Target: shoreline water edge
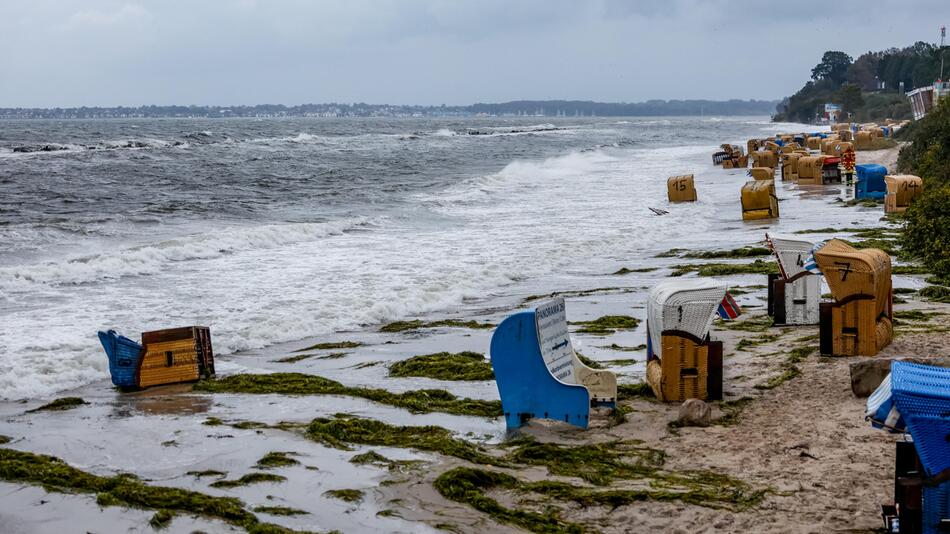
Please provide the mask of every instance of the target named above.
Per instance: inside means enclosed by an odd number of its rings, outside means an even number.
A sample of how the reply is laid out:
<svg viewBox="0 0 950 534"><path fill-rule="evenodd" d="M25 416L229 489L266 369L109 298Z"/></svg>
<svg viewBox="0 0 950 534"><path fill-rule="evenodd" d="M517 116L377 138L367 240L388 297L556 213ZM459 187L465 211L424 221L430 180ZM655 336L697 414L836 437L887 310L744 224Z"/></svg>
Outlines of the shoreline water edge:
<svg viewBox="0 0 950 534"><path fill-rule="evenodd" d="M762 248L765 232L894 244L894 228L879 205L848 205L853 185L812 187L776 180L782 219L743 222L738 193L748 170L712 167L708 155L719 142L814 127L749 120L701 118L660 122L609 119L539 128L527 124L475 125L495 146L476 149L495 159L471 177L448 165L452 180L395 185L399 201L370 216L375 197L338 207L316 190L306 192L329 206L318 222L294 202L270 204L282 220L270 220L256 209L209 215L211 229L200 229L201 216L147 222L126 232L124 218L93 223L63 215L64 225L92 224L86 254L35 221L20 222L51 241L46 251L10 240L22 260L0 262L0 285L18 324L6 326L0 380L6 390L0 409L0 532L83 531L414 532L627 532L644 530L754 532L874 531L891 484L893 437L875 430L863 421L864 401L851 394L847 359L817 355L817 327L773 327L765 315L766 279L775 262ZM621 391L617 411L595 413L588 431L532 420L513 441L508 437L486 355L493 327L513 312L538 305L552 296L564 296L575 349L590 363L617 373ZM646 297L657 282L672 277L711 278L726 284L746 313L736 323L715 322L712 336L724 342L724 401L714 403L710 427L677 426L678 404L658 403L644 387ZM222 340L215 380L122 393L112 389L94 330L122 325L128 332L207 321ZM397 123L347 146L336 136L265 142L227 157L274 158L291 143L320 146L335 158L375 149L374 155L422 157L440 149L449 157L484 139L463 139L459 124L414 125L416 134L394 133ZM896 336L878 357L950 357L948 309L918 296L926 274L898 261ZM699 202L673 206L666 201L666 177L687 173L694 173ZM24 170L22 158L97 157L71 147L48 154L0 152L0 161ZM895 166L898 148L859 153L859 162ZM175 159L171 144L118 158ZM119 236L127 262L107 257L109 236ZM65 309L87 294L94 304L79 314ZM202 315L200 293L225 312ZM519 146L512 135L558 138ZM52 159L39 165L68 169L81 163ZM111 310L125 293L135 311ZM155 241L148 224L172 233ZM44 333L28 331L45 321L57 326ZM146 202L131 217L153 217ZM221 229L231 232L212 242L206 236ZM111 324L82 324L85 315ZM446 357L452 373L437 374ZM417 152L404 144L429 143Z"/></svg>

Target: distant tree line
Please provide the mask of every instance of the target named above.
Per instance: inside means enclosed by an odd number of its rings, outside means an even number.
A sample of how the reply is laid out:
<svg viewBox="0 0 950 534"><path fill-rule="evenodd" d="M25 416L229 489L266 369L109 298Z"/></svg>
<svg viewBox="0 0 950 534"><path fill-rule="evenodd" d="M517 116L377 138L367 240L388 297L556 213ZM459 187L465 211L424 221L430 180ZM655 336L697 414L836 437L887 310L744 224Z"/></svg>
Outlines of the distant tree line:
<svg viewBox="0 0 950 534"><path fill-rule="evenodd" d="M465 106L452 106L386 105L359 103L306 104L291 106L266 104L250 106L169 106L44 108L0 108L0 118L14 119L135 118L167 118L286 117L323 116L335 117L408 116L471 116L480 114L495 115L589 116L654 116L711 115L770 115L777 101L753 100L714 101L710 100L654 100L638 103L608 103L588 101L548 100L524 100L492 104L482 103Z"/></svg>
<svg viewBox="0 0 950 534"><path fill-rule="evenodd" d="M925 42L919 42L903 49L893 48L878 52L867 52L854 60L842 51L827 51L812 71L811 79L798 92L782 101L777 107L778 114L773 117L778 121L813 122L824 110L824 103L840 104L846 118L849 112L853 121L867 121L888 118L902 119L911 117L911 109L904 93L915 88L932 84L940 75L941 56L949 47L941 48Z"/></svg>

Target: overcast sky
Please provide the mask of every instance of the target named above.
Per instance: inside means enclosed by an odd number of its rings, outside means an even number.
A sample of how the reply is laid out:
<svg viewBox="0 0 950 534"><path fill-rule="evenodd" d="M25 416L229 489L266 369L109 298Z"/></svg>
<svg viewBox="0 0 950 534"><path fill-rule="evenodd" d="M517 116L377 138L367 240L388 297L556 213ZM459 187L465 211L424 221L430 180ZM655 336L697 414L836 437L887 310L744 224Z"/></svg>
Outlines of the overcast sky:
<svg viewBox="0 0 950 534"><path fill-rule="evenodd" d="M635 102L649 99L738 98L778 99L798 90L826 49L840 49L856 57L865 51L939 40L939 26L950 22L950 0L844 0L787 2L688 0L457 0L0 0L0 107L102 106L156 104L223 104L354 102L410 104L462 104L527 99L573 99Z"/></svg>

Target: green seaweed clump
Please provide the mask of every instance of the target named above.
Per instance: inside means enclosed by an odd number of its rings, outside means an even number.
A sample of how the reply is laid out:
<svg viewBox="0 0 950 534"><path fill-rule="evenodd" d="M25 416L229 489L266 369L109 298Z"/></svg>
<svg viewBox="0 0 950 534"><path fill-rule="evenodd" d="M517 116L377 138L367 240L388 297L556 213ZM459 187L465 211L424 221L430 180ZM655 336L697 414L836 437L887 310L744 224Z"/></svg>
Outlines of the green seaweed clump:
<svg viewBox="0 0 950 534"><path fill-rule="evenodd" d="M756 260L751 263L725 263L683 264L674 266L670 276L681 276L695 271L697 275L702 277L723 276L745 274L774 274L779 272L777 263L773 261Z"/></svg>
<svg viewBox="0 0 950 534"><path fill-rule="evenodd" d="M364 493L360 490L354 489L336 489L324 492L324 495L344 501L349 503L353 503L362 501Z"/></svg>
<svg viewBox="0 0 950 534"><path fill-rule="evenodd" d="M2 435L0 435L0 445L8 443L13 439L8 436Z"/></svg>
<svg viewBox="0 0 950 534"><path fill-rule="evenodd" d="M65 397L63 398L59 398L39 407L28 411L27 413L31 413L43 411L62 411L72 409L80 406L90 404L79 397Z"/></svg>
<svg viewBox="0 0 950 534"><path fill-rule="evenodd" d="M255 515L245 509L241 500L231 497L218 497L180 488L147 485L133 475L99 476L79 470L54 457L7 449L0 449L0 480L38 485L50 492L95 494L99 506L120 506L196 515L219 519L246 530L251 534L290 533L294 531L276 525L261 523Z"/></svg>
<svg viewBox="0 0 950 534"><path fill-rule="evenodd" d="M682 257L687 258L713 259L722 258L744 258L770 255L771 251L766 247L747 246L743 247L729 250L703 251L693 251L683 254Z"/></svg>
<svg viewBox="0 0 950 534"><path fill-rule="evenodd" d="M600 348L612 350L616 351L633 352L644 350L647 346L644 344L633 346L622 346L615 343L610 344L612 345L605 346L601 346Z"/></svg>
<svg viewBox="0 0 950 534"><path fill-rule="evenodd" d="M155 529L163 529L167 527L175 517L174 511L163 509L156 512L149 521L149 524Z"/></svg>
<svg viewBox="0 0 950 534"><path fill-rule="evenodd" d="M644 382L629 384L618 384L617 388L618 400L627 400L635 398L655 398L654 392L648 383Z"/></svg>
<svg viewBox="0 0 950 534"><path fill-rule="evenodd" d="M227 475L227 473L222 471L214 470L204 470L200 471L189 471L185 474L198 478L214 476L220 476L222 477Z"/></svg>
<svg viewBox="0 0 950 534"><path fill-rule="evenodd" d="M255 467L259 469L267 469L281 467L287 467L300 464L300 462L291 456L297 454L290 452L269 452L256 463Z"/></svg>
<svg viewBox="0 0 950 534"><path fill-rule="evenodd" d="M314 419L307 428L306 435L313 440L337 448L346 449L348 444L355 444L407 448L435 452L477 463L502 466L507 465L504 461L483 452L474 444L462 439L455 438L449 430L436 426L394 426L378 420L346 416L332 419L326 418Z"/></svg>
<svg viewBox="0 0 950 534"><path fill-rule="evenodd" d="M482 354L469 351L458 353L443 352L417 356L392 364L389 369L389 377L423 377L443 380L464 381L477 381L494 379L492 367Z"/></svg>
<svg viewBox="0 0 950 534"><path fill-rule="evenodd" d="M681 253L685 251L685 249L677 248L672 248L665 252L660 253L655 256L657 258L666 258L675 257Z"/></svg>
<svg viewBox="0 0 950 534"><path fill-rule="evenodd" d="M476 510L487 514L498 522L512 524L534 533L555 534L582 534L585 530L581 525L565 522L552 513L543 514L535 512L506 508L487 495L487 491L497 488L508 489L516 489L522 484L516 478L507 474L465 467L457 467L439 476L433 483L436 490L445 498L463 504L467 504Z"/></svg>
<svg viewBox="0 0 950 534"><path fill-rule="evenodd" d="M623 266L622 268L611 274L614 275L626 275L632 273L644 273L653 272L659 269L656 267L651 267L630 269Z"/></svg>
<svg viewBox="0 0 950 534"><path fill-rule="evenodd" d="M342 395L362 398L383 404L404 408L415 413L441 412L457 415L468 415L490 417L496 417L502 413L500 402L459 398L444 390L438 389L426 389L395 393L382 389L344 386L340 383L320 376L297 373L274 373L270 374L241 374L201 381L194 385L194 390L216 393L271 394L300 395Z"/></svg>
<svg viewBox="0 0 950 534"><path fill-rule="evenodd" d="M722 329L750 332L764 332L771 328L775 320L767 315L759 315L743 321L722 321L718 324Z"/></svg>
<svg viewBox="0 0 950 534"><path fill-rule="evenodd" d="M290 356L273 360L276 363L295 363L315 356L315 354L299 354L301 355Z"/></svg>
<svg viewBox="0 0 950 534"><path fill-rule="evenodd" d="M385 325L380 328L380 332L396 333L427 328L441 328L445 327L452 328L485 329L492 329L496 325L489 323L480 323L474 320L464 321L449 319L429 322L425 322L420 320L400 321L393 322Z"/></svg>
<svg viewBox="0 0 950 534"><path fill-rule="evenodd" d="M901 310L893 313L893 315L895 324L899 324L905 321L918 322L929 322L934 317L939 316L944 314L940 312L926 312L919 310Z"/></svg>
<svg viewBox="0 0 950 534"><path fill-rule="evenodd" d="M276 483L285 481L286 477L269 473L255 473L257 472L244 475L238 479L234 480L220 480L212 483L211 486L218 488L230 488L250 485L253 484L271 482Z"/></svg>
<svg viewBox="0 0 950 534"><path fill-rule="evenodd" d="M640 321L634 317L618 315L607 315L591 321L584 321L571 323L582 327L576 332L581 333L597 335L607 335L615 333L618 330L626 330L635 329L639 325Z"/></svg>
<svg viewBox="0 0 950 534"><path fill-rule="evenodd" d="M356 455L348 461L356 465L374 465L386 467L392 471L410 469L424 463L422 460L392 460L374 451L368 451L368 452Z"/></svg>
<svg viewBox="0 0 950 534"><path fill-rule="evenodd" d="M340 342L331 342L319 343L305 348L299 349L293 352L304 352L316 350L334 350L358 348L364 344L360 342L348 341L342 341Z"/></svg>
<svg viewBox="0 0 950 534"><path fill-rule="evenodd" d="M937 285L932 285L920 289L918 293L921 297L931 301L943 303L950 303L950 288Z"/></svg>
<svg viewBox="0 0 950 534"><path fill-rule="evenodd" d="M744 338L740 339L736 346L736 351L744 351L750 348L764 344L770 343L778 339L782 336L779 334L764 334L751 338Z"/></svg>
<svg viewBox="0 0 950 534"><path fill-rule="evenodd" d="M282 516L309 515L309 512L302 510L289 507L279 506L257 506L252 509L256 513L263 513L271 515Z"/></svg>
<svg viewBox="0 0 950 534"><path fill-rule="evenodd" d="M592 359L579 353L575 353L579 361L587 367L594 369L605 369L605 366L601 362Z"/></svg>
<svg viewBox="0 0 950 534"><path fill-rule="evenodd" d="M577 477L596 485L607 485L617 479L634 479L652 475L655 470L663 465L666 456L662 451L640 446L635 443L616 441L604 443L569 446L552 443L544 443L533 440L525 440L514 449L506 458L514 463L545 466L552 475ZM627 461L632 458L633 462Z"/></svg>

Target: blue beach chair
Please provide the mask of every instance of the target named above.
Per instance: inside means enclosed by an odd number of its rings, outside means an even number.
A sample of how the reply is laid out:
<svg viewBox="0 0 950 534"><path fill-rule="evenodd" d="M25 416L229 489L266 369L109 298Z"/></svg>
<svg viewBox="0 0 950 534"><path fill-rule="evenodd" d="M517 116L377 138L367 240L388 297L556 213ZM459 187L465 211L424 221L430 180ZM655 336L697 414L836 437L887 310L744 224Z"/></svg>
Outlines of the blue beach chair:
<svg viewBox="0 0 950 534"><path fill-rule="evenodd" d="M886 186L884 178L887 174L887 168L878 164L858 164L855 167L857 178L855 193L855 199L883 199L886 194Z"/></svg>
<svg viewBox="0 0 950 534"><path fill-rule="evenodd" d="M138 386L137 376L139 365L143 355L143 346L128 338L118 335L113 329L106 332L99 331L98 336L108 357L110 372L113 384L120 387L130 388Z"/></svg>

